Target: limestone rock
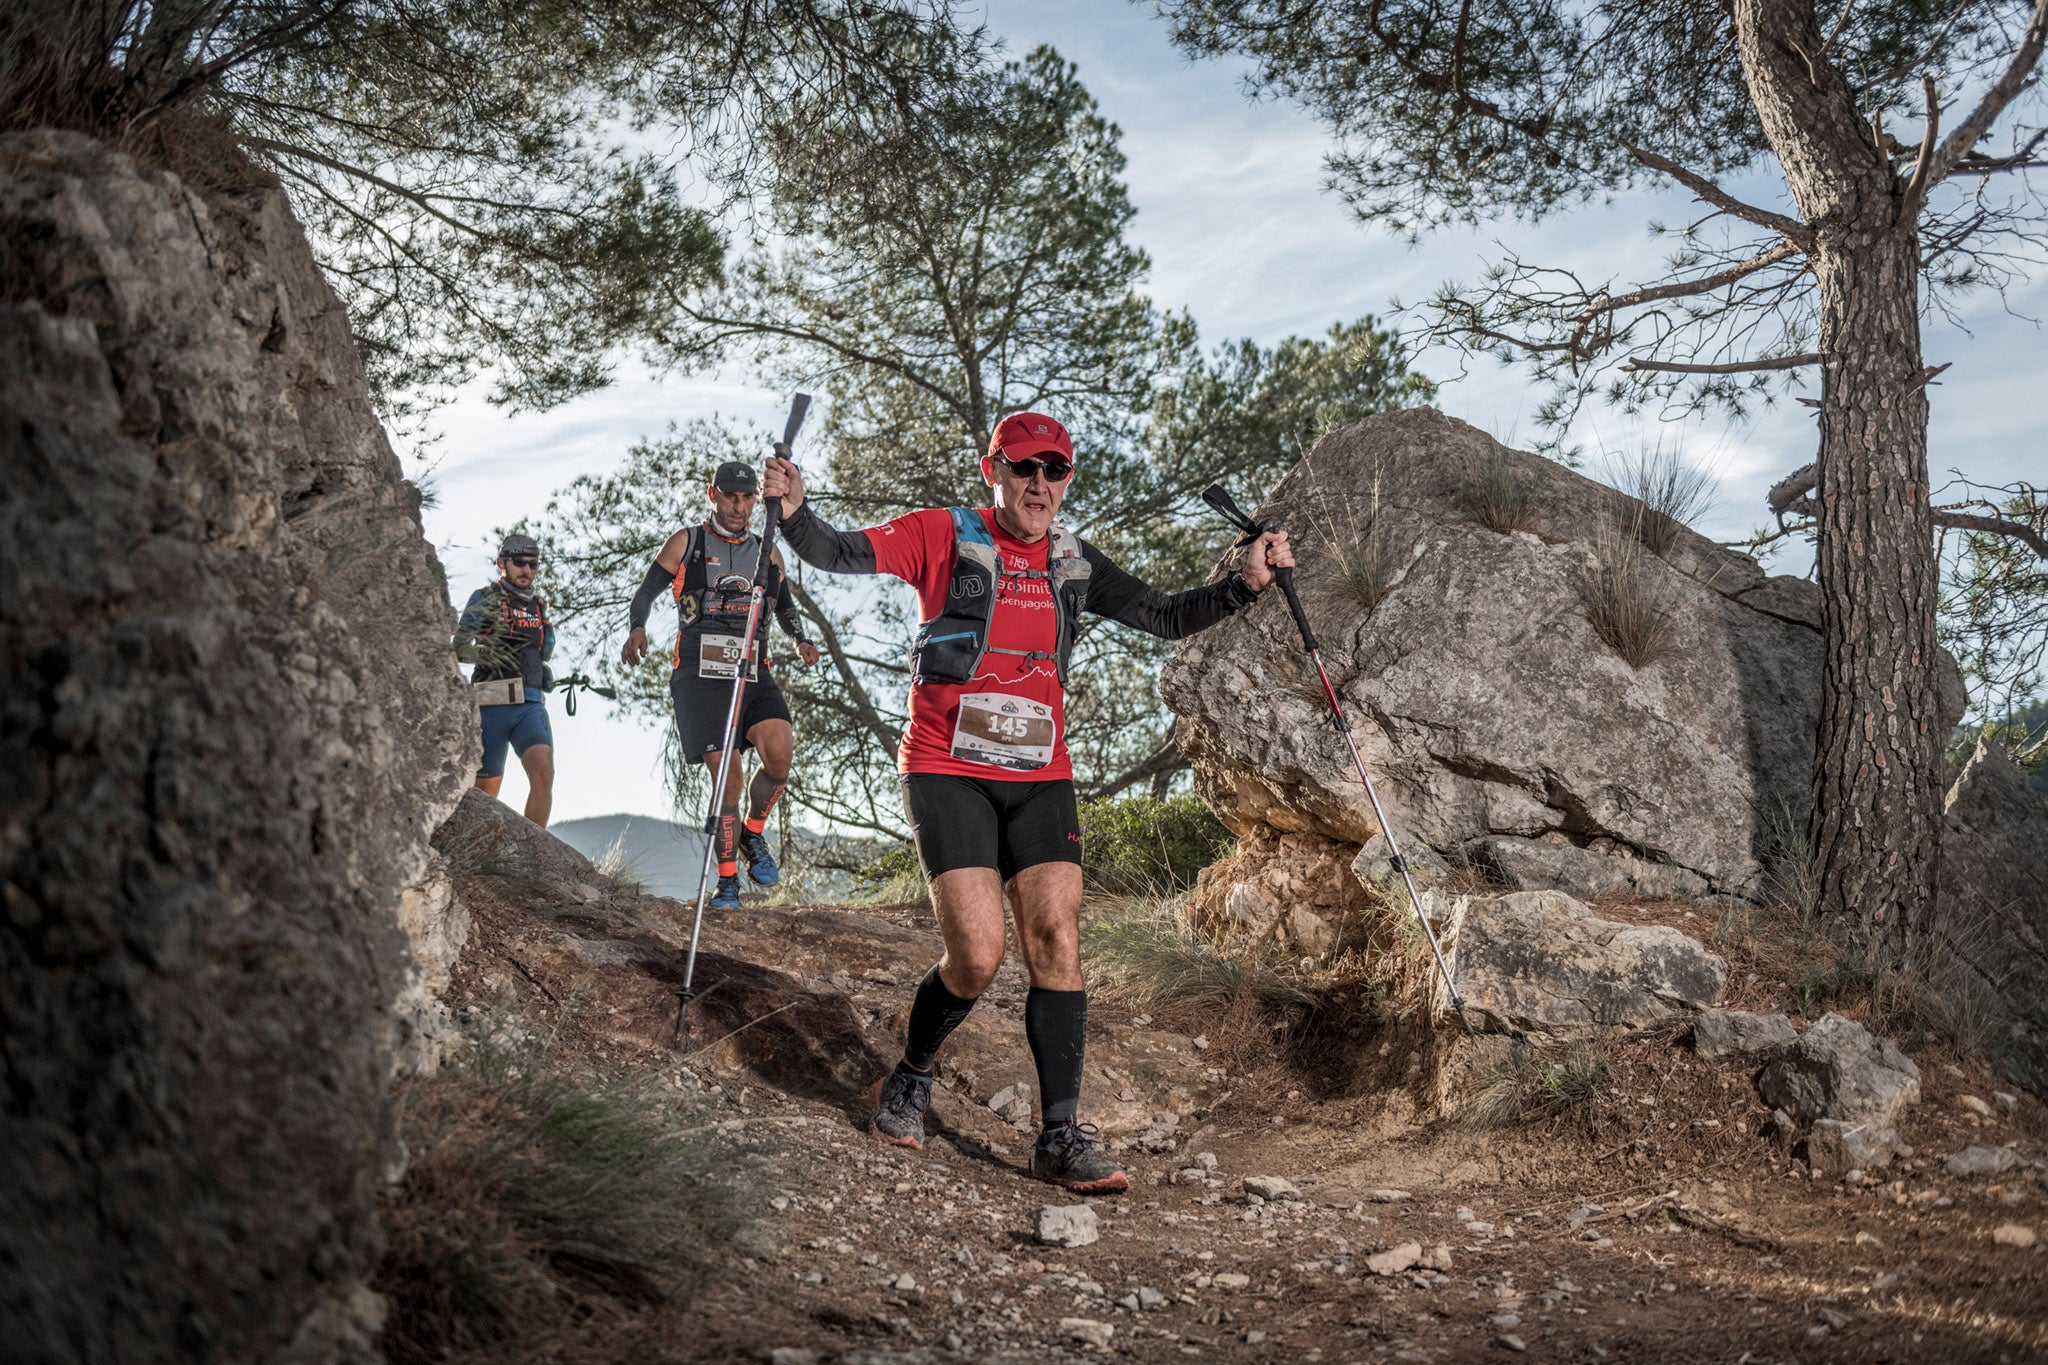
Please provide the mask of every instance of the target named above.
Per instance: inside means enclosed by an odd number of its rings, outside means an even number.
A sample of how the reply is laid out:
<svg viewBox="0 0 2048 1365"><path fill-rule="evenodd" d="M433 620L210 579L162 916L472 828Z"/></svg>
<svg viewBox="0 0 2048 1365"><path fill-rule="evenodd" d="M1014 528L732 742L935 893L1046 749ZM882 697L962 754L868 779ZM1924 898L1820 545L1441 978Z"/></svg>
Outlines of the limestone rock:
<svg viewBox="0 0 2048 1365"><path fill-rule="evenodd" d="M1422 1262L1424 1253L1419 1241L1404 1241L1385 1251L1370 1255L1366 1259L1366 1267L1375 1275L1388 1276L1398 1274L1413 1268Z"/></svg>
<svg viewBox="0 0 2048 1365"><path fill-rule="evenodd" d="M1456 942L1454 976L1479 1029L1514 1030L1562 1038L1587 1037L1610 1025L1640 1026L1713 1004L1726 980L1726 963L1691 939L1666 926L1637 926L1599 919L1586 906L1560 892L1515 893L1469 907Z"/></svg>
<svg viewBox="0 0 2048 1365"><path fill-rule="evenodd" d="M2034 1228L2017 1224L2004 1224L1993 1231L1992 1238L1996 1244L2021 1249L2033 1248L2038 1238Z"/></svg>
<svg viewBox="0 0 2048 1365"><path fill-rule="evenodd" d="M1786 1015L1779 1013L1764 1015L1734 1010L1706 1010L1694 1024L1695 1053L1704 1061L1720 1062L1778 1053L1798 1039L1799 1034Z"/></svg>
<svg viewBox="0 0 2048 1365"><path fill-rule="evenodd" d="M1035 1235L1040 1243L1070 1248L1076 1248L1093 1244L1100 1239L1100 1220L1092 1207L1084 1204L1068 1206L1042 1206L1036 1214Z"/></svg>
<svg viewBox="0 0 2048 1365"><path fill-rule="evenodd" d="M2007 1173L2021 1164L2021 1159L2017 1151L2009 1146L1990 1148L1973 1145L1947 1157L1945 1166L1949 1174L1965 1179L1988 1179Z"/></svg>
<svg viewBox="0 0 2048 1365"><path fill-rule="evenodd" d="M1886 1167L1897 1153L1898 1140L1894 1129L1876 1129L1868 1123L1850 1123L1833 1119L1822 1119L1815 1122L1807 1138L1808 1166L1818 1176L1825 1178L1840 1177L1852 1171L1868 1172Z"/></svg>
<svg viewBox="0 0 2048 1365"><path fill-rule="evenodd" d="M1060 1319L1059 1326L1062 1333L1070 1339L1107 1350L1116 1332L1115 1325L1095 1320L1069 1317Z"/></svg>
<svg viewBox="0 0 2048 1365"><path fill-rule="evenodd" d="M1948 793L1942 854L1943 893L1941 930L1949 946L2004 1000L2012 1022L2011 1034L1993 1049L2002 1071L2035 1094L2048 1099L2048 796L2032 788L2024 772L1994 744L1981 739L1966 768Z"/></svg>
<svg viewBox="0 0 2048 1365"><path fill-rule="evenodd" d="M1597 635L1588 612L1596 527L1638 506L1616 491L1540 457L1501 447L1482 431L1427 408L1378 415L1329 434L1271 490L1257 514L1290 529L1305 552L1295 580L1391 822L1412 862L1427 848L1456 863L1489 838L1537 842L1496 846L1524 861L1523 887L1591 894L1615 875L1576 854L1609 857L1638 894L1653 874L1675 888L1744 894L1758 891L1779 825L1804 826L1820 696L1822 649L1816 587L1798 578L1767 578L1757 564L1681 527L1664 557L1647 556L1646 578L1674 604L1674 645L1667 656L1634 668ZM1160 683L1201 795L1241 837L1257 826L1313 833L1359 848L1380 832L1283 602L1273 596L1180 644ZM1474 495L1489 470L1527 488L1536 529L1502 534L1474 516ZM1962 712L1960 676L1945 655L1942 731Z"/></svg>
<svg viewBox="0 0 2048 1365"><path fill-rule="evenodd" d="M1893 1127L1901 1110L1920 1099L1919 1068L1890 1041L1874 1037L1862 1025L1830 1012L1814 1024L1761 1074L1757 1085L1765 1102L1807 1122L1826 1118L1866 1124L1878 1129Z"/></svg>
<svg viewBox="0 0 2048 1365"><path fill-rule="evenodd" d="M1302 1197L1296 1186L1289 1179L1273 1176L1248 1176L1243 1178L1243 1187L1247 1193L1256 1195L1268 1201L1298 1200Z"/></svg>
<svg viewBox="0 0 2048 1365"><path fill-rule="evenodd" d="M24 1359L372 1360L383 1307L366 1283L378 1257L377 1186L403 1160L386 1088L398 1059L435 1028L433 996L460 931L450 902L434 888L427 836L467 785L478 745L475 711L452 660L445 581L372 404L343 309L321 277L282 193L251 170L209 199L76 133L0 134L0 231L7 283L0 327L0 624L8 668L0 693L0 883L6 887L0 966L10 1098L0 1151L0 1260L9 1270L7 1348Z"/></svg>

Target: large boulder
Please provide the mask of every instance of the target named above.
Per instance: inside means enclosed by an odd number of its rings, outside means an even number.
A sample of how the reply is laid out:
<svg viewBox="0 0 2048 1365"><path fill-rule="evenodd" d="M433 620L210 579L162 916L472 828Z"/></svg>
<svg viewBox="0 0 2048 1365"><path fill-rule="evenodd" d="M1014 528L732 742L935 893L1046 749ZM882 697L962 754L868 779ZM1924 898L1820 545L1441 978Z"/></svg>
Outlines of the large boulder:
<svg viewBox="0 0 2048 1365"><path fill-rule="evenodd" d="M7 668L0 694L1 1041L8 1079L0 1162L0 1307L10 1360L371 1361L381 1302L366 1286L381 1247L375 1196L403 1158L386 1089L431 1002L399 908L425 933L443 910L426 836L456 801L475 756L474 714L446 647L446 585L371 403L342 308L321 277L280 192L221 146L209 199L78 134L0 135L0 642Z"/></svg>
<svg viewBox="0 0 2048 1365"><path fill-rule="evenodd" d="M1776 832L1805 825L1823 658L1817 588L1801 579L1766 576L1756 563L1675 525L1663 555L1636 553L1639 590L1665 602L1671 639L1661 657L1633 666L1595 631L1589 607L1603 559L1641 505L1554 462L1501 446L1481 431L1428 408L1373 417L1328 435L1271 492L1257 515L1292 530L1301 559L1296 581L1363 754L1403 845L1493 867L1508 883L1586 895L1757 894ZM1202 795L1240 835L1262 824L1363 846L1378 829L1281 595L1271 592L1252 608L1180 645L1160 684ZM1527 501L1530 530L1489 530L1485 504L1502 491ZM1944 655L1946 706L1960 715L1960 681Z"/></svg>
<svg viewBox="0 0 2048 1365"><path fill-rule="evenodd" d="M2048 796L2030 786L2026 774L1994 743L1982 739L1948 796L1942 857L1943 879L1940 930L1947 944L1963 963L2004 1000L2012 1027L1996 1049L2002 1069L2037 1095L2048 1098Z"/></svg>
<svg viewBox="0 0 2048 1365"><path fill-rule="evenodd" d="M1824 1119L1867 1125L1878 1132L1892 1128L1900 1112L1920 1098L1919 1068L1890 1041L1873 1036L1863 1025L1831 1012L1813 1024L1758 1076L1758 1089L1766 1103L1806 1123Z"/></svg>
<svg viewBox="0 0 2048 1365"><path fill-rule="evenodd" d="M1465 911L1455 937L1454 977L1477 1029L1538 1034L1557 1040L1592 1037L1608 1026L1645 1026L1712 1006L1726 982L1726 962L1668 926L1638 926L1601 919L1576 900L1559 892L1523 892L1481 902Z"/></svg>

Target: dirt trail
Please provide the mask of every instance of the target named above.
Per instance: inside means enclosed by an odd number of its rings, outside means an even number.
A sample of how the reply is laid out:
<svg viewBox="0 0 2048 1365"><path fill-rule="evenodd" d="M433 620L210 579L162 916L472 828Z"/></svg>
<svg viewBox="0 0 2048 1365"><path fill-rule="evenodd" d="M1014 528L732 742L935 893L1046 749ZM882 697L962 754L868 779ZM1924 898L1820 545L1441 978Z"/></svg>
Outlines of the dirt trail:
<svg viewBox="0 0 2048 1365"><path fill-rule="evenodd" d="M1021 1026L1022 979L1011 966L947 1050L934 1103L941 1136L920 1153L882 1146L863 1130L869 1088L896 1053L912 985L939 951L922 907L751 907L709 923L688 1030L673 1042L686 909L597 887L557 902L497 876L461 882L477 928L456 980L456 1004L526 1011L593 1069L647 1069L705 1097L725 1130L760 1155L764 1229L696 1301L684 1359L804 1362L1018 1361L1109 1356L1140 1360L1351 1361L1529 1358L1580 1361L2018 1361L2048 1359L2048 1249L1993 1242L2002 1224L2048 1232L2040 1105L1980 1118L1958 1102L1995 1084L1922 1057L1925 1097L1900 1127L1917 1154L1865 1188L1795 1178L1745 1072L1707 1067L1667 1034L1613 1045L1596 1118L1483 1130L1418 1114L1412 1045L1368 1035L1227 1047L1094 1002L1084 1111L1132 1171L1130 1195L1094 1201L1100 1240L1070 1250L1036 1242L1036 1210L1081 1201L1028 1179L1029 1132L988 1105L1031 1074ZM1993 1183L1950 1178L1941 1158L1969 1144L2015 1144L2027 1162ZM1412 1240L1425 1264L1379 1275L1368 1259ZM1247 1193L1246 1177L1280 1177L1296 1190L1268 1200Z"/></svg>

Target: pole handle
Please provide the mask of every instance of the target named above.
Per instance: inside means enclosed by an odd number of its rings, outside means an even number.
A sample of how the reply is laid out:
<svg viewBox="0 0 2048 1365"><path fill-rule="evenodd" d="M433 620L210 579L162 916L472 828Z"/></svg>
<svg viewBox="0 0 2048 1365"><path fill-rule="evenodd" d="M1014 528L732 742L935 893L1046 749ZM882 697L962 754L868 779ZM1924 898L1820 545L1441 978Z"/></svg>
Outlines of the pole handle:
<svg viewBox="0 0 2048 1365"><path fill-rule="evenodd" d="M1276 582L1283 594L1307 649L1314 654L1320 648L1294 586L1292 566L1277 567L1272 570Z"/></svg>

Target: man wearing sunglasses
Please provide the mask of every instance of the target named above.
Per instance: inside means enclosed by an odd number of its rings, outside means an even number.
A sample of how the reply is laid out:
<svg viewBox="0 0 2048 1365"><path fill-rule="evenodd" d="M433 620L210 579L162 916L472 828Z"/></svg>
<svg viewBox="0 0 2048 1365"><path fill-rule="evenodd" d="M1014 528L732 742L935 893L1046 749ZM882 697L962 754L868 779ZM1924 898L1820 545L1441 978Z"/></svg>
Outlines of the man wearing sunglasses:
<svg viewBox="0 0 2048 1365"><path fill-rule="evenodd" d="M769 460L762 496L782 498L784 536L803 560L829 572L892 574L917 588L922 623L912 652L911 718L898 751L905 805L945 946L943 957L918 986L909 1015L904 1059L878 1083L873 1128L886 1143L920 1148L937 1051L993 980L1005 949L1004 892L1008 891L1030 984L1025 1011L1026 1036L1038 1071L1042 1127L1033 1153L1033 1176L1085 1194L1128 1190L1126 1172L1099 1152L1078 1120L1087 1003L1078 952L1081 838L1062 710L1069 657L1083 610L1171 640L1194 633L1249 605L1292 558L1284 532L1267 534L1248 548L1242 568L1216 583L1169 595L1149 587L1055 521L1076 466L1069 433L1050 417L1026 411L1001 420L980 465L991 507L922 510L858 532L833 529L805 502L801 476L786 458Z"/></svg>
<svg viewBox="0 0 2048 1365"><path fill-rule="evenodd" d="M476 664L470 680L479 705L484 752L474 785L496 798L503 778L508 748L517 754L530 782L524 816L544 828L550 816L553 775L551 727L541 694L553 685L547 662L554 648L554 629L546 620L544 603L533 589L540 561L538 544L528 536L513 533L503 540L496 563L501 575L497 581L473 593L461 614L457 638L457 659Z"/></svg>

